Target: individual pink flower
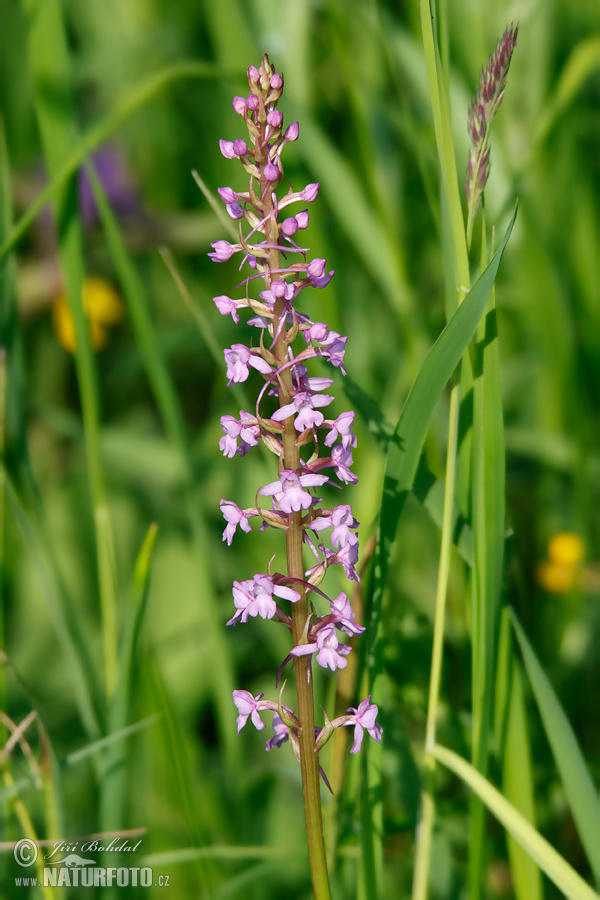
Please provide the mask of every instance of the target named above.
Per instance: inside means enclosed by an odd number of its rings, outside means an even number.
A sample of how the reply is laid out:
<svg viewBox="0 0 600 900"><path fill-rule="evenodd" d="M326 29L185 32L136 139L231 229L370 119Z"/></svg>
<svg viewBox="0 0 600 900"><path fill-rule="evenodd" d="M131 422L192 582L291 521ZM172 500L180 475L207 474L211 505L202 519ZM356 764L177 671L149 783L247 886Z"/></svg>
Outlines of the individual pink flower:
<svg viewBox="0 0 600 900"><path fill-rule="evenodd" d="M359 751L361 747L365 729L378 743L381 743L382 732L382 728L376 721L376 717L378 713L378 707L374 704L370 704L370 695L360 703L358 708L348 708L347 712L355 714L350 716L345 724L354 724L355 728L354 735L354 743L350 752L355 753Z"/></svg>
<svg viewBox="0 0 600 900"><path fill-rule="evenodd" d="M327 476L312 473L299 475L291 470L283 470L280 474L278 481L270 483L259 489L259 494L273 496L280 509L286 513L298 512L302 509L309 509L313 502L313 497L303 488L320 486L329 480Z"/></svg>
<svg viewBox="0 0 600 900"><path fill-rule="evenodd" d="M235 344L229 349L224 351L225 360L227 365L227 377L229 378L228 385L243 382L247 380L249 373L249 366L253 367L264 374L272 374L272 367L260 356L257 353L253 354L251 350L242 344Z"/></svg>
<svg viewBox="0 0 600 900"><path fill-rule="evenodd" d="M239 714L236 721L238 734L245 725L249 717L257 730L261 730L265 728L265 724L260 718L259 711L270 708L260 702L264 695L261 691L257 697L253 697L248 691L242 690L233 690L233 696L234 702L238 710Z"/></svg>
<svg viewBox="0 0 600 900"><path fill-rule="evenodd" d="M235 625L240 621L244 624L251 617L259 616L264 619L272 619L278 609L274 596L296 603L300 598L300 594L293 589L275 582L272 576L259 574L253 578L241 582L233 581L233 598L237 612L227 624Z"/></svg>
<svg viewBox="0 0 600 900"><path fill-rule="evenodd" d="M323 414L316 411L315 407L323 407L328 405L334 400L333 396L308 392L299 392L292 398L292 402L282 407L273 414L272 419L281 422L293 415L297 414L294 424L296 430L301 433L306 429L312 429L321 425L324 420Z"/></svg>
<svg viewBox="0 0 600 900"><path fill-rule="evenodd" d="M216 262L224 262L230 259L233 254L236 250L235 246L224 240L221 240L211 243L211 247L213 247L213 252L208 254L209 258Z"/></svg>
<svg viewBox="0 0 600 900"><path fill-rule="evenodd" d="M350 471L350 467L353 463L351 450L343 445L334 446L331 452L331 456L335 469L335 473L339 479L347 483L355 483L359 480L356 475Z"/></svg>
<svg viewBox="0 0 600 900"><path fill-rule="evenodd" d="M223 540L227 541L228 546L231 546L232 540L238 525L239 525L244 532L250 533L252 528L248 520L248 516L246 511L241 509L232 501L221 500L220 505L221 511L227 523L226 528L223 533Z"/></svg>
<svg viewBox="0 0 600 900"><path fill-rule="evenodd" d="M342 439L342 445L344 449L348 449L357 445L357 441L356 437L352 432L352 428L355 416L354 411L348 411L340 414L337 419L330 424L330 430L324 442L326 446L331 447L340 436Z"/></svg>
<svg viewBox="0 0 600 900"><path fill-rule="evenodd" d="M226 415L221 417L221 426L225 435L220 439L219 446L224 456L232 458L238 451L243 458L250 448L258 445L259 426L256 419L249 416L241 410L239 420L232 416ZM238 448L238 440L242 441Z"/></svg>
<svg viewBox="0 0 600 900"><path fill-rule="evenodd" d="M273 724L274 736L266 742L266 752L279 747L289 739L289 727L285 724L277 713L274 713L273 720Z"/></svg>
<svg viewBox="0 0 600 900"><path fill-rule="evenodd" d="M340 592L336 598L330 601L331 605L331 613L334 617L334 623L336 627L350 635L355 634L359 634L365 631L365 627L360 625L354 621L355 615L348 597L344 592Z"/></svg>
<svg viewBox="0 0 600 900"><path fill-rule="evenodd" d="M338 668L344 669L347 665L345 657L352 651L349 646L340 644L335 625L331 624L323 626L317 633L315 643L301 644L292 649L291 655L297 657L316 653L316 662L324 668L329 668L333 671Z"/></svg>
<svg viewBox="0 0 600 900"><path fill-rule="evenodd" d="M237 311L238 307L246 305L245 301L237 301L232 299L225 295L220 295L212 299L221 315L230 315L236 325L239 321L239 315Z"/></svg>

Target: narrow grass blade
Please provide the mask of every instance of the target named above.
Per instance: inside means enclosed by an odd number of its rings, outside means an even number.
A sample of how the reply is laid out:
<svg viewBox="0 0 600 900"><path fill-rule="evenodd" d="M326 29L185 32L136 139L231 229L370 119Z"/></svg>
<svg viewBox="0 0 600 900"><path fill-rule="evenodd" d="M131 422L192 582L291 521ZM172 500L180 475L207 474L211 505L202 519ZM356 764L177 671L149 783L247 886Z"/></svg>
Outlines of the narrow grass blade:
<svg viewBox="0 0 600 900"><path fill-rule="evenodd" d="M472 620L472 763L481 774L487 774L489 741L493 697L497 626L503 567L505 528L505 459L502 403L494 289L492 289L486 313L478 325L473 377L472 482L472 518L474 541L474 558ZM471 805L469 869L469 887L471 900L479 900L484 861L483 850L485 834L485 809L475 797ZM482 271L487 261L485 222L482 218Z"/></svg>
<svg viewBox="0 0 600 900"><path fill-rule="evenodd" d="M75 702L84 728L90 737L96 738L101 732L90 686L93 682L93 673L87 656L84 651L85 641L79 630L78 619L73 610L65 608L41 539L35 527L24 510L9 478L5 473L5 487L7 500L21 534L38 574L61 649L70 672L70 681L72 685Z"/></svg>
<svg viewBox="0 0 600 900"><path fill-rule="evenodd" d="M497 758L502 760L503 790L506 799L535 827L536 823L534 789L529 728L526 713L521 670L514 656L514 642L508 609L504 607L501 613L498 646L498 660L496 668L495 723L495 751ZM539 868L507 831L508 852L516 900L542 900L543 892Z"/></svg>
<svg viewBox="0 0 600 900"><path fill-rule="evenodd" d="M233 73L208 63L188 60L184 60L178 63L168 66L141 80L121 96L109 111L79 140L72 140L59 161L55 171L51 172L48 184L14 226L0 247L0 260L21 237L48 201L55 197L65 182L85 160L88 156L113 134L124 122L168 85L183 78L218 79L239 74L237 70ZM39 0L26 0L28 4Z"/></svg>
<svg viewBox="0 0 600 900"><path fill-rule="evenodd" d="M44 791L46 828L46 834L51 838L58 839L66 834L62 787L62 773L58 758L47 730L44 725L43 714L37 699L15 669L4 651L0 651L0 663L27 699L30 706L37 716L37 723L41 755L40 766ZM31 771L28 777L15 782L15 786L18 790L36 781L36 773ZM3 797L3 791L0 795L0 803L9 797Z"/></svg>
<svg viewBox="0 0 600 900"><path fill-rule="evenodd" d="M88 164L87 169L98 208L108 247L121 287L130 317L135 336L167 433L188 465L190 453L182 412L174 385L164 360L151 316L149 312L142 283L128 252L117 221L107 200L106 195L92 165Z"/></svg>
<svg viewBox="0 0 600 900"><path fill-rule="evenodd" d="M77 764L83 760L93 756L104 751L109 747L122 742L132 735L149 727L160 720L160 714L156 714L147 717L141 721L133 723L130 725L95 741L78 750L71 753L65 758L65 764L69 766Z"/></svg>
<svg viewBox="0 0 600 900"><path fill-rule="evenodd" d="M410 299L407 289L401 290L402 284L389 239L371 207L359 180L340 151L318 125L303 111L301 119L303 140L298 144L298 152L303 154L305 161L312 171L318 174L323 183L323 189L327 191L327 201L337 219L338 225L393 309L405 316L410 308ZM361 226L359 230L356 226L357 221Z"/></svg>
<svg viewBox="0 0 600 900"><path fill-rule="evenodd" d="M489 299L503 251L510 236L516 215L516 208L501 245L488 266L461 303L427 356L408 395L393 436L389 443L384 480L378 539L374 563L374 585L368 622L367 639L367 661L369 690L375 703L380 702L382 660L381 605L386 582L389 557L399 518L408 494L413 485L423 444L436 404L472 338ZM380 804L381 782L369 781L365 789L372 810ZM370 771L376 778L379 771L381 748L369 748ZM371 826L365 830L378 840L378 825L371 818Z"/></svg>
<svg viewBox="0 0 600 900"><path fill-rule="evenodd" d="M579 42L572 51L563 68L554 92L548 101L539 118L534 140L536 144L542 143L550 132L562 112L568 107L582 87L585 82L595 70L600 68L600 35L593 35Z"/></svg>
<svg viewBox="0 0 600 900"><path fill-rule="evenodd" d="M168 748L170 767L175 789L179 795L180 806L188 831L191 842L197 849L205 842L204 826L209 824L205 816L198 818L205 812L193 804L188 785L194 783L185 751L185 744L179 720L173 707L156 660L149 658L150 676L158 706L163 716L163 732ZM202 889L201 896L210 896L213 868L203 859L198 857L196 869Z"/></svg>
<svg viewBox="0 0 600 900"><path fill-rule="evenodd" d="M108 729L111 736L124 732L129 726L132 684L140 632L146 608L151 564L158 527L154 522L149 528L137 558L134 572L133 601L125 617L119 664L119 678L109 711ZM104 760L105 773L100 801L100 830L105 831L121 827L125 817L125 805L127 782L127 747L121 742L111 744Z"/></svg>
<svg viewBox="0 0 600 900"><path fill-rule="evenodd" d="M75 324L76 344L75 359L83 416L91 497L93 506L103 638L105 678L107 697L113 693L117 675L117 608L114 580L114 559L110 521L106 499L100 451L99 424L99 402L96 368L91 346L89 330L82 303L82 290L84 274L83 242L78 217L76 186L73 179L60 190L54 208L59 244L59 254L69 307ZM61 172L64 160L70 153L77 130L70 88L68 49L59 0L23 0L27 15L29 60L33 84L36 110L48 172L54 177Z"/></svg>
<svg viewBox="0 0 600 900"><path fill-rule="evenodd" d="M452 751L439 745L434 745L431 749L431 754L457 776L472 790L478 795L490 811L562 892L571 900L598 900L598 895L557 852L506 799L491 783L473 768L468 762Z"/></svg>
<svg viewBox="0 0 600 900"><path fill-rule="evenodd" d="M24 383L20 324L17 307L16 278L14 259L10 256L0 260L0 347L5 351L5 384L6 392L4 398L4 443L5 453L10 455L15 465L23 466L27 465L26 427L24 405ZM0 245L11 231L12 216L11 179L10 167L2 117L0 115Z"/></svg>
<svg viewBox="0 0 600 900"><path fill-rule="evenodd" d="M384 585L390 548L395 536L397 524L407 495L413 484L428 426L436 405L447 383L471 340L490 295L503 251L510 236L516 215L516 208L501 245L483 274L479 278L456 311L426 358L408 396L392 438L389 443L384 480L378 550L376 565L377 593L381 594ZM376 653L376 629L371 636L371 656ZM375 603L373 613L378 615L378 607Z"/></svg>
<svg viewBox="0 0 600 900"><path fill-rule="evenodd" d="M215 197L215 195L209 188L196 170L192 170L192 175L201 192L211 207L224 231L228 233L232 241L238 241L239 235L234 225L232 220L224 211L222 202Z"/></svg>
<svg viewBox="0 0 600 900"><path fill-rule="evenodd" d="M513 660L512 667L506 738L503 759L503 787L506 798L524 817L535 828L535 813L531 751L521 672L516 660ZM509 859L516 900L542 900L542 884L539 870L512 835L507 833Z"/></svg>
<svg viewBox="0 0 600 900"><path fill-rule="evenodd" d="M343 385L345 392L355 409L359 412L369 431L375 438L381 447L385 451L394 432L394 428L384 415L377 403L350 378L346 377ZM421 455L411 491L427 511L436 525L441 531L443 521L444 485L431 471ZM452 540L460 554L469 566L473 566L473 538L471 528L455 504L452 522Z"/></svg>
<svg viewBox="0 0 600 900"><path fill-rule="evenodd" d="M597 790L590 776L582 753L570 724L556 695L536 656L514 611L510 610L511 621L525 664L530 683L567 797L575 823L593 873L596 884L600 885L600 803Z"/></svg>

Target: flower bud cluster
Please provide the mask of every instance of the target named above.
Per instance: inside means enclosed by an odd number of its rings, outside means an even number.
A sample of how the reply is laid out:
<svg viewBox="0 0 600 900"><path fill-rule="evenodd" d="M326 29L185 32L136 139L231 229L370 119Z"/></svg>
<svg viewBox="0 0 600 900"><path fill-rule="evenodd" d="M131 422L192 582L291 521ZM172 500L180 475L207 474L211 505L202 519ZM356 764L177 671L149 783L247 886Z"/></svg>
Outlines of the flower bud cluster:
<svg viewBox="0 0 600 900"><path fill-rule="evenodd" d="M259 68L248 68L249 95L233 98L233 110L244 120L247 138L219 141L222 154L228 159L238 159L249 178L247 191L224 187L217 190L231 218L239 223L238 242L214 241L209 258L221 263L238 254L252 272L240 283L241 299L222 295L213 299L218 310L238 324L241 310L250 312L248 323L261 331L254 346L236 343L224 351L229 385L246 381L252 368L264 379L254 411L223 416L220 449L226 457L244 456L261 441L278 459L278 478L258 489L255 506L243 510L230 500L221 500L221 509L227 524L222 538L230 545L238 526L247 533L252 530L251 519L261 519L261 528L271 527L301 535L302 544L313 558L309 567L295 574L268 571L233 584L234 614L227 624L236 625L254 617L277 620L297 636L279 674L288 662L303 656L330 670L344 669L350 649L340 638L362 633L346 592L331 599L318 588L331 565L340 564L349 580L359 581L356 566L358 559L357 523L348 504L325 508L314 492L329 482L355 483L351 453L357 442L352 431L354 412L344 412L334 418L326 414L334 396L327 393L334 381L330 378L309 376L306 364L318 356L346 374L343 366L346 338L297 309L297 304L305 288L323 289L333 276L324 259L307 259L308 250L297 242L309 223L308 208L293 213L294 206L315 201L320 185L313 182L297 193L285 185L282 150L299 136L298 122L283 128L283 117L277 106L283 90L283 77L273 69L266 54ZM238 733L249 718L259 730L265 727L259 714L272 710L274 735L267 743L267 751L289 740L298 757L300 723L291 709L277 702L238 689L233 696L238 712ZM337 726L355 726L354 753L360 748L364 728L379 742L382 729L376 721L377 707L367 698L356 708L315 730L315 749L319 751ZM293 607L310 594L310 598L326 604L322 615L317 615L313 603L300 629L292 629ZM263 408L266 397L275 397L279 407L268 415ZM270 506L259 506L259 497L272 498ZM254 280L260 281L258 287L250 294ZM330 531L329 542L322 536Z"/></svg>
<svg viewBox="0 0 600 900"><path fill-rule="evenodd" d="M469 151L465 187L468 206L472 206L473 214L477 211L481 200L481 196L489 175L490 168L489 149L489 132L492 120L503 99L507 76L518 33L518 25L507 28L490 57L486 68L482 70L479 87L476 95L471 102L468 115L468 131L472 146Z"/></svg>

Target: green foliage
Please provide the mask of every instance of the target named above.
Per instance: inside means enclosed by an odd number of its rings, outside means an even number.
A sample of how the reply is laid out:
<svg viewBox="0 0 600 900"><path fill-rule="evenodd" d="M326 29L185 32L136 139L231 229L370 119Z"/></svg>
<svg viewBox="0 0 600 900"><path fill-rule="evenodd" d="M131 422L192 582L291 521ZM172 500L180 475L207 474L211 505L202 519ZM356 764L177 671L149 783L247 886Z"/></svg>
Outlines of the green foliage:
<svg viewBox="0 0 600 900"><path fill-rule="evenodd" d="M231 549L222 544L221 496L252 506L254 486L272 480L272 460L259 453L225 462L218 450L220 415L235 414L216 349L237 339L210 299L234 291L230 272L209 262L205 253L226 231L207 199L220 186L244 187L217 142L239 136L229 97L244 93L245 71L267 51L286 79L285 122L300 121L300 139L289 151L286 173L295 189L321 182L306 242L337 271L331 285L306 310L348 336L346 393L357 410L356 497L364 571L361 591L369 650L359 662L355 699L371 690L382 711L383 747L345 760L344 783L332 806L332 880L336 897L410 896L423 759L435 758L435 819L429 858L431 898L485 897L595 896L586 882L600 883L598 722L600 549L597 386L600 382L598 29L593 2L436 4L431 43L424 46L417 6L379 0L197 3L150 0L0 0L0 349L0 611L2 740L34 710L37 720L2 758L0 809L4 842L31 835L50 841L119 830L140 836L134 863L170 876L170 897L310 897L298 766L287 748L265 754L262 733L236 734L233 688L265 689L288 650L283 632L259 620L228 634L232 580L254 572L256 552L282 553L277 534L237 535ZM510 19L520 22L518 43L491 139L492 168L469 259L458 235L466 210L462 188L468 148L467 107L489 54ZM441 676L434 743L424 741L441 530L448 545L445 624L440 633ZM111 283L126 313L99 349L84 314L80 284L91 274ZM133 198L127 211L112 197L95 150L108 145L126 161ZM456 486L444 518L450 381L462 389L456 438ZM575 532L585 543L586 558L569 566L546 557L546 541L558 532ZM53 302L65 291L78 337L75 357L62 347L52 321ZM99 214L90 224L77 203L77 180L84 165L90 174ZM0 854L0 883L9 897L19 871L11 853ZM493 255L491 233L509 236L516 198L520 209L511 239ZM338 763L329 744L320 760L328 773ZM317 703L331 689L331 679L317 678ZM474 285L456 311L457 286ZM233 401L247 409L243 385Z"/></svg>

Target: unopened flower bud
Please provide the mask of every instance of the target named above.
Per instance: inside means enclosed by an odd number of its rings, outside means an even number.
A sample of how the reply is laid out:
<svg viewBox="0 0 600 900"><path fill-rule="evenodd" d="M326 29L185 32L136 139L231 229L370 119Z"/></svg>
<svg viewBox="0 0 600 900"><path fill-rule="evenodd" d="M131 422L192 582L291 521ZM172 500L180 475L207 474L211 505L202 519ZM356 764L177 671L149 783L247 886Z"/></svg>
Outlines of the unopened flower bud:
<svg viewBox="0 0 600 900"><path fill-rule="evenodd" d="M267 181L273 183L279 180L280 175L279 170L273 163L268 162L264 169L264 176Z"/></svg>
<svg viewBox="0 0 600 900"><path fill-rule="evenodd" d="M235 112L239 115L243 115L246 110L246 100L242 97L235 96L233 100L232 105Z"/></svg>
<svg viewBox="0 0 600 900"><path fill-rule="evenodd" d="M226 205L226 209L229 216L234 220L238 220L244 217L245 213L243 208L239 202L234 203Z"/></svg>
<svg viewBox="0 0 600 900"><path fill-rule="evenodd" d="M236 202L238 199L238 194L234 190L229 187L225 187L223 188L218 188L217 191L222 201L226 204L230 204Z"/></svg>
<svg viewBox="0 0 600 900"><path fill-rule="evenodd" d="M311 183L304 188L302 192L300 192L299 197L304 201L309 202L313 202L317 198L320 186L320 183Z"/></svg>
<svg viewBox="0 0 600 900"><path fill-rule="evenodd" d="M282 113L278 110L271 110L267 116L267 124L273 127L280 127L282 123L283 119Z"/></svg>
<svg viewBox="0 0 600 900"><path fill-rule="evenodd" d="M307 267L307 274L311 277L318 278L322 277L325 271L326 264L326 260L321 258L315 258Z"/></svg>
<svg viewBox="0 0 600 900"><path fill-rule="evenodd" d="M221 152L224 157L228 159L232 159L236 158L236 155L233 142L224 140L220 140L219 145Z"/></svg>
<svg viewBox="0 0 600 900"><path fill-rule="evenodd" d="M291 217L284 220L281 225L281 230L288 238L294 235L298 229L298 223L295 217Z"/></svg>

